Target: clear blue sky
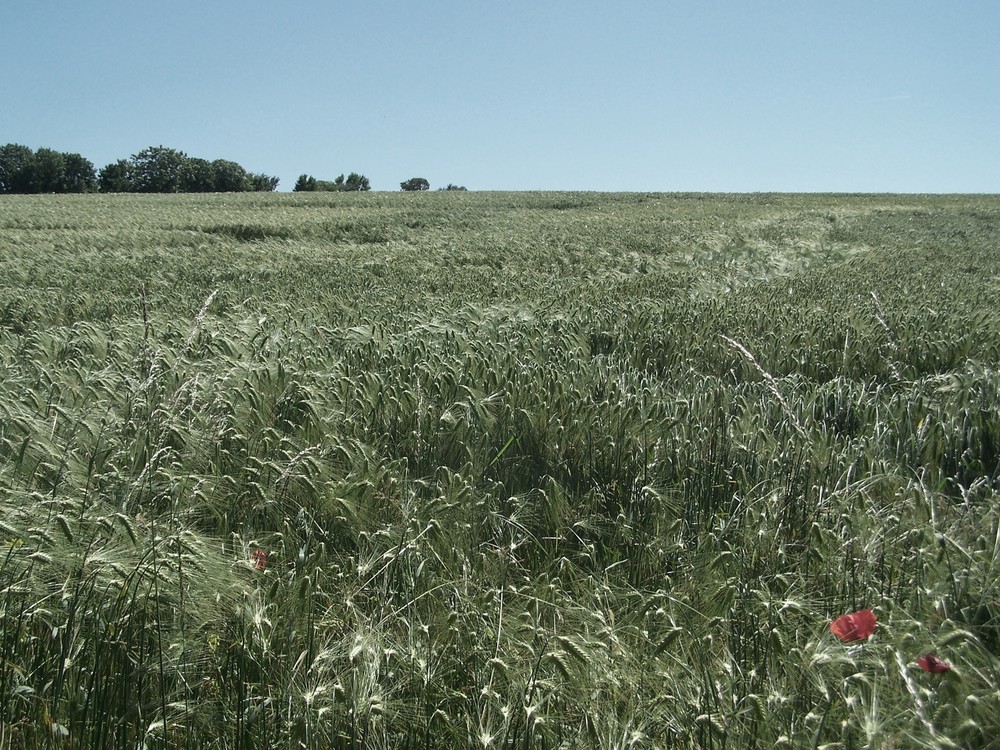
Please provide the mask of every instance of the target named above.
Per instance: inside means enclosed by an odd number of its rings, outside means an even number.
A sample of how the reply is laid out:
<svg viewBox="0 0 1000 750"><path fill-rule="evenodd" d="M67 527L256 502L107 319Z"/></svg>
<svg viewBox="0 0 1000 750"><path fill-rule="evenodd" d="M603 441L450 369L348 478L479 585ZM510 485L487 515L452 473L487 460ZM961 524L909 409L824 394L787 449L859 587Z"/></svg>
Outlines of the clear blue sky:
<svg viewBox="0 0 1000 750"><path fill-rule="evenodd" d="M167 145L197 157L233 159L251 170L281 177L280 190L289 190L302 172L327 180L353 170L367 175L375 190L396 190L404 178L425 177L435 189L450 182L481 190L598 190L1000 192L1000 1L884 1L532 0L295 0L158 0L2 0L0 18L0 141L81 153L99 168L151 145Z"/></svg>

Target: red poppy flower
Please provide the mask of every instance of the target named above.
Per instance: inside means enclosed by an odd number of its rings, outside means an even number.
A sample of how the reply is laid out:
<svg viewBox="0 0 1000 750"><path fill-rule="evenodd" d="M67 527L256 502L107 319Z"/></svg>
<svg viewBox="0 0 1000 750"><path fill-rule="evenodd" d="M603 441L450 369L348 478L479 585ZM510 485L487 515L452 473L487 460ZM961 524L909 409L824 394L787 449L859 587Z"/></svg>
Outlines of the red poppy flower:
<svg viewBox="0 0 1000 750"><path fill-rule="evenodd" d="M925 671L933 673L942 673L950 670L952 665L931 653L917 659L917 664Z"/></svg>
<svg viewBox="0 0 1000 750"><path fill-rule="evenodd" d="M877 621L875 615L872 610L867 609L844 615L831 622L830 627L831 632L843 641L850 642L867 639L874 632Z"/></svg>
<svg viewBox="0 0 1000 750"><path fill-rule="evenodd" d="M252 552L250 557L254 565L255 569L261 571L265 570L267 563L267 553L258 547Z"/></svg>

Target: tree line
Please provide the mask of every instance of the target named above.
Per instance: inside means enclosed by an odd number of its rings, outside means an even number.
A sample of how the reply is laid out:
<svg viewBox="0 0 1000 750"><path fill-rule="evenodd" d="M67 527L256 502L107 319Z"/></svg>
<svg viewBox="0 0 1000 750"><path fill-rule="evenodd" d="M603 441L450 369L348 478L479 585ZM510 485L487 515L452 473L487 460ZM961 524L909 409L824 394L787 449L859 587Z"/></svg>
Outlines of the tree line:
<svg viewBox="0 0 1000 750"><path fill-rule="evenodd" d="M296 192L322 191L329 192L354 191L370 191L370 180L363 175L352 172L346 177L342 174L332 181L319 180L309 174L303 174L299 176L292 190ZM430 190L430 183L426 178L414 177L400 183L401 190L406 192L417 191L415 192ZM450 191L465 191L466 187L450 184L446 187L438 189Z"/></svg>
<svg viewBox="0 0 1000 750"><path fill-rule="evenodd" d="M250 172L234 161L218 159L212 161L190 156L181 151L163 146L151 146L126 159L120 159L96 171L93 163L78 153L66 153L47 148L35 150L23 145L10 143L0 147L0 194L49 193L81 193L92 192L115 193L266 192L277 189L279 178ZM320 180L306 174L299 175L293 191L370 191L370 181L366 176L353 172L346 176L342 174L334 180ZM426 178L415 177L400 183L402 191L425 191L431 188ZM465 191L466 187L450 184L438 190Z"/></svg>
<svg viewBox="0 0 1000 750"><path fill-rule="evenodd" d="M91 161L76 153L65 153L46 148L33 149L19 144L0 145L0 194L25 193L73 193L96 192L118 193L129 192L146 193L275 191L280 178L250 172L236 162L222 159L208 160L189 156L182 151L162 146L151 146L126 159L121 159L97 171Z"/></svg>

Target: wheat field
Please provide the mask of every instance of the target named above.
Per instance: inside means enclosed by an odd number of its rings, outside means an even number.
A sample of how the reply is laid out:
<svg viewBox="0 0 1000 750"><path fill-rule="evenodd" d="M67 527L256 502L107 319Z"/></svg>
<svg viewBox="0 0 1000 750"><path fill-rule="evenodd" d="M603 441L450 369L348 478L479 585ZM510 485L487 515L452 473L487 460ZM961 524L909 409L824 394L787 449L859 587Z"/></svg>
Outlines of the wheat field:
<svg viewBox="0 0 1000 750"><path fill-rule="evenodd" d="M2 196L0 210L0 750L23 748L841 748L1000 748L1000 198L994 196L438 193Z"/></svg>

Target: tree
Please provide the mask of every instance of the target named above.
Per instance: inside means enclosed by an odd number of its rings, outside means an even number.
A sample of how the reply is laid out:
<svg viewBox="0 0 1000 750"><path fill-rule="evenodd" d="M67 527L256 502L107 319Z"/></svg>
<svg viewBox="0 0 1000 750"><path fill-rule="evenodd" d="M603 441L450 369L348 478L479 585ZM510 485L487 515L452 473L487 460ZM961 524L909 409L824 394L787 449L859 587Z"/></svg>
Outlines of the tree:
<svg viewBox="0 0 1000 750"><path fill-rule="evenodd" d="M213 164L204 159L187 157L182 168L182 177L179 192L187 192L206 193L215 191L215 180L216 176Z"/></svg>
<svg viewBox="0 0 1000 750"><path fill-rule="evenodd" d="M279 183L279 178L260 173L260 174L250 173L249 178L250 190L257 192L270 192L275 191Z"/></svg>
<svg viewBox="0 0 1000 750"><path fill-rule="evenodd" d="M248 190L250 183L248 172L239 164L230 160L218 159L210 163L214 174L214 191L219 192L244 192Z"/></svg>
<svg viewBox="0 0 1000 750"><path fill-rule="evenodd" d="M54 193L63 192L62 188L65 180L65 160L63 154L48 148L39 148L29 162L27 181L27 192L34 193Z"/></svg>
<svg viewBox="0 0 1000 750"><path fill-rule="evenodd" d="M131 157L131 179L134 191L152 193L165 193L180 192L183 188L188 157L182 152L162 146L146 148Z"/></svg>
<svg viewBox="0 0 1000 750"><path fill-rule="evenodd" d="M402 191L425 191L430 189L430 185L427 179L415 177L401 183L400 184Z"/></svg>
<svg viewBox="0 0 1000 750"><path fill-rule="evenodd" d="M100 171L98 179L100 191L110 193L133 192L134 188L131 177L131 166L129 161L121 159L116 162L105 166Z"/></svg>
<svg viewBox="0 0 1000 750"><path fill-rule="evenodd" d="M97 187L97 178L94 164L78 153L67 153L63 155L65 175L64 173L64 192L80 193L94 191Z"/></svg>
<svg viewBox="0 0 1000 750"><path fill-rule="evenodd" d="M18 144L8 144L0 147L0 193L4 194L24 192L27 179L27 168L30 164L34 155L31 148Z"/></svg>
<svg viewBox="0 0 1000 750"><path fill-rule="evenodd" d="M346 180L343 184L343 190L350 191L370 191L370 184L368 178L360 174L351 172L348 176ZM342 179L342 177L337 179Z"/></svg>
<svg viewBox="0 0 1000 750"><path fill-rule="evenodd" d="M302 174L298 178L294 187L293 186L293 191L297 192L310 191L317 191L317 180L310 175Z"/></svg>
<svg viewBox="0 0 1000 750"><path fill-rule="evenodd" d="M444 188L439 188L439 190L448 191L466 191L467 187L455 185L450 183Z"/></svg>

